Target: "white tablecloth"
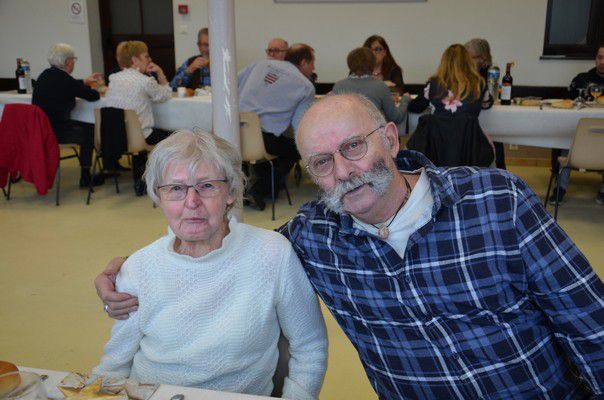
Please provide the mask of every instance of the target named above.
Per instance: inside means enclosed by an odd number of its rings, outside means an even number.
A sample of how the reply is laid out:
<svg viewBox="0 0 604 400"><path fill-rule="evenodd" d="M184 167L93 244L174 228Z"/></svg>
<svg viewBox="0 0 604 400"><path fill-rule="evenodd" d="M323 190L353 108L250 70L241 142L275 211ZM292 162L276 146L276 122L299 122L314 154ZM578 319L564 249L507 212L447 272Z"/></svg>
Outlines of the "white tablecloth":
<svg viewBox="0 0 604 400"><path fill-rule="evenodd" d="M184 387L168 385L161 385L149 400L169 400L174 394L183 394L186 400L196 400L200 399L209 400L251 400L270 399L270 397L249 395L234 393L212 391L208 390ZM60 382L68 373L64 372L33 368L19 366L19 370L24 371L28 371L49 376L44 382L48 397L54 399L62 399L63 395L56 387Z"/></svg>
<svg viewBox="0 0 604 400"><path fill-rule="evenodd" d="M153 112L155 120L155 127L161 129L167 130L188 129L198 128L205 131L212 132L212 104L210 95L182 98L175 97L164 103L157 103L153 105ZM103 99L94 102L90 102L80 99L76 99L76 106L71 114L72 119L85 122L94 123L94 109L103 107ZM14 91L10 92L0 92L0 117L5 104L14 103L26 103L31 104L31 94L18 94Z"/></svg>
<svg viewBox="0 0 604 400"><path fill-rule="evenodd" d="M580 110L572 109L555 109L544 105L543 110L538 107L510 106L494 105L491 109L481 111L479 118L482 129L495 141L504 143L535 146L539 147L569 149L579 118L604 118L604 107L588 107ZM414 132L418 122L419 114L409 113L409 131Z"/></svg>

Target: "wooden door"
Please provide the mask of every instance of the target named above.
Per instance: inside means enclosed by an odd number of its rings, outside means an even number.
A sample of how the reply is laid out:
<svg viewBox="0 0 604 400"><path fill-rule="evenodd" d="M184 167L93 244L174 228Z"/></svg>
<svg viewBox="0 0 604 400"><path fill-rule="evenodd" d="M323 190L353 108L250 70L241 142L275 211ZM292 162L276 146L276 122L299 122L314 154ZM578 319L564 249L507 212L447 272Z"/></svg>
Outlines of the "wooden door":
<svg viewBox="0 0 604 400"><path fill-rule="evenodd" d="M103 56L106 75L114 72L118 69L115 53L117 45L122 41L129 40L138 40L146 43L153 61L161 67L169 81L174 76L175 70L174 36L173 23L172 0L99 0L99 7L101 22L101 32L103 44Z"/></svg>

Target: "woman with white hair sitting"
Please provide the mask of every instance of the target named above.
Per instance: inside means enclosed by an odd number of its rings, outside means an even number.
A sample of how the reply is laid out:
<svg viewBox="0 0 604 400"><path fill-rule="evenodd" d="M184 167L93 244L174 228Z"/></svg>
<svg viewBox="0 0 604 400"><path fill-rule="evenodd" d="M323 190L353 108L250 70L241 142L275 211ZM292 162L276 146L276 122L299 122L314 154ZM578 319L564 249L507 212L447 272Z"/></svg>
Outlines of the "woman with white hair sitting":
<svg viewBox="0 0 604 400"><path fill-rule="evenodd" d="M162 210L172 232L127 258L117 277L117 289L138 296L139 307L128 319L116 321L100 363L92 372L99 375L132 378L142 382L162 383L268 396L274 387L272 381L278 358L277 343L281 332L289 341L289 374L283 388L283 397L294 399L317 398L322 383L327 363L327 339L323 318L314 292L290 243L278 233L240 223L228 214L233 207L240 206L244 186L239 152L226 141L210 134L178 131L159 143L150 154L145 174L148 195Z"/></svg>
<svg viewBox="0 0 604 400"><path fill-rule="evenodd" d="M74 70L76 59L73 47L63 43L57 43L50 48L48 55L48 61L51 66L40 74L33 91L32 104L39 106L48 117L57 138L58 143L76 143L80 145L80 158L81 172L80 187L88 188L90 180L90 167L92 163L92 155L94 128L93 124L72 120L70 116L71 111L75 106L75 97L90 101L99 100L100 96L98 92L88 87L103 78L100 73L94 73L83 80L77 80L71 76ZM95 185L103 182L99 175L92 181Z"/></svg>

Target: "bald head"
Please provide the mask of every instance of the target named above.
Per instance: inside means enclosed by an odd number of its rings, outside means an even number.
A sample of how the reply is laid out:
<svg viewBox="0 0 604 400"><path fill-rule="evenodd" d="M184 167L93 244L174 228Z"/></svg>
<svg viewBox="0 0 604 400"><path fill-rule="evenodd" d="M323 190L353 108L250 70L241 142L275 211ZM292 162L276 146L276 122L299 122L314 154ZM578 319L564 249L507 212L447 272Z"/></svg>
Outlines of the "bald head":
<svg viewBox="0 0 604 400"><path fill-rule="evenodd" d="M285 59L285 55L287 51L288 47L287 41L281 38L274 38L269 41L266 51L268 59L283 60Z"/></svg>
<svg viewBox="0 0 604 400"><path fill-rule="evenodd" d="M331 94L316 102L308 109L300 121L296 134L296 144L302 157L315 153L322 144L323 139L335 138L337 133L347 136L362 132L369 128L387 124L383 115L370 100L363 96L352 93L344 94Z"/></svg>

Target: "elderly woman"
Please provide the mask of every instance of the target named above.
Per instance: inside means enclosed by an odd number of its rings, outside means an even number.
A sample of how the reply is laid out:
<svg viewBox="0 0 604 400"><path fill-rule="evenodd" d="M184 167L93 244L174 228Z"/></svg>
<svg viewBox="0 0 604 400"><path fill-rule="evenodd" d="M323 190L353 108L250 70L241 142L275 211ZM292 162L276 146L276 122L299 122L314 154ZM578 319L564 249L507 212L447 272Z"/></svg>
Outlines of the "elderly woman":
<svg viewBox="0 0 604 400"><path fill-rule="evenodd" d="M347 62L350 72L348 77L335 83L333 90L334 93L355 93L363 95L373 102L378 109L382 112L388 122L392 121L397 124L401 123L405 120L407 112L407 106L410 98L408 94L402 96L399 107L396 106L391 92L388 87L383 81L374 79L372 75L375 66L376 58L372 51L368 48L364 47L360 47L352 50L347 57Z"/></svg>
<svg viewBox="0 0 604 400"><path fill-rule="evenodd" d="M404 89L403 72L400 66L396 62L389 49L389 47L386 41L382 36L376 35L372 35L365 40L363 47L369 48L376 55L376 64L373 71L372 70L374 78L385 81L386 85L399 93L403 93Z"/></svg>
<svg viewBox="0 0 604 400"><path fill-rule="evenodd" d="M243 187L240 155L229 143L211 134L179 131L160 143L151 153L145 175L149 196L161 207L173 235L167 235L130 256L124 264L117 278L117 289L138 296L139 308L128 319L116 322L100 363L94 370L95 374L132 378L144 382L165 383L268 396L273 388L272 380L278 357L277 342L282 331L290 345L289 376L284 380L283 397L294 399L314 398L318 395L326 368L327 342L325 327L316 297L297 257L288 241L277 233L240 223L227 215L230 209L241 202Z"/></svg>
<svg viewBox="0 0 604 400"><path fill-rule="evenodd" d="M171 132L159 129L154 127L154 119L152 108L153 102L164 102L172 98L172 91L162 69L151 60L146 43L139 41L126 41L120 43L117 48L117 59L122 70L109 76L109 85L104 101L106 107L135 110L139 118L145 139L148 144L153 145L168 137ZM133 158L133 169L135 184L135 193L140 196L145 193L144 184L140 178L144 171L146 156L142 154ZM152 72L157 76L157 80L150 75Z"/></svg>
<svg viewBox="0 0 604 400"><path fill-rule="evenodd" d="M95 73L82 80L77 80L71 76L74 70L77 59L73 47L63 43L57 43L50 48L48 55L49 68L43 71L39 76L33 91L32 104L39 106L47 115L55 133L58 143L76 143L80 145L80 154L79 158L81 169L80 187L88 188L91 179L90 170L92 159L94 125L80 121L72 120L70 116L71 111L75 106L75 98L81 98L87 101L97 101L100 97L99 93L88 86L99 81L103 76L99 73ZM94 185L101 184L103 180L100 175L93 180Z"/></svg>

